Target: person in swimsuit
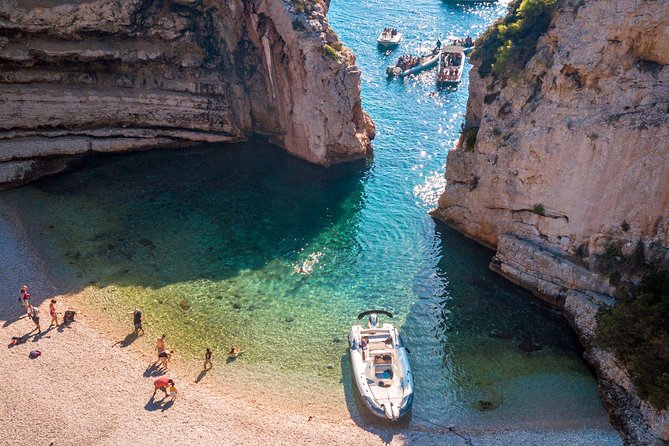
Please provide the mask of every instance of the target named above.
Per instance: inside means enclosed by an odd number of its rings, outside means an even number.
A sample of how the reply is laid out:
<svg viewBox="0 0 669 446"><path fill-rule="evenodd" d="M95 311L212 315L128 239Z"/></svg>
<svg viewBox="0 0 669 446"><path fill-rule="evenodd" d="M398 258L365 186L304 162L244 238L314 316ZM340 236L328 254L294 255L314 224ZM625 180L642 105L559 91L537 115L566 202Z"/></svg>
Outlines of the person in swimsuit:
<svg viewBox="0 0 669 446"><path fill-rule="evenodd" d="M49 306L49 313L51 317L51 320L49 328L54 325L57 327L59 326L58 321L57 315L56 304L57 301L54 299L52 299Z"/></svg>
<svg viewBox="0 0 669 446"><path fill-rule="evenodd" d="M172 352L168 349L164 350L158 354L158 358L161 364L164 368L166 371L169 362L171 358Z"/></svg>
<svg viewBox="0 0 669 446"><path fill-rule="evenodd" d="M229 351L229 356L233 358L239 357L238 356L242 353L244 353L238 347L234 346L232 346Z"/></svg>
<svg viewBox="0 0 669 446"><path fill-rule="evenodd" d="M142 324L143 320L142 317L142 313L140 309L136 308L133 313L134 329L137 334L140 330L144 335L144 330Z"/></svg>
<svg viewBox="0 0 669 446"><path fill-rule="evenodd" d="M164 351L166 347L165 346L165 340L166 336L164 333L161 337L157 338L156 343L156 349L158 353L160 353Z"/></svg>
<svg viewBox="0 0 669 446"><path fill-rule="evenodd" d="M211 360L212 356L212 352L209 347L206 350L204 364L204 370L208 370L207 366L208 364L210 369L211 368L213 367Z"/></svg>

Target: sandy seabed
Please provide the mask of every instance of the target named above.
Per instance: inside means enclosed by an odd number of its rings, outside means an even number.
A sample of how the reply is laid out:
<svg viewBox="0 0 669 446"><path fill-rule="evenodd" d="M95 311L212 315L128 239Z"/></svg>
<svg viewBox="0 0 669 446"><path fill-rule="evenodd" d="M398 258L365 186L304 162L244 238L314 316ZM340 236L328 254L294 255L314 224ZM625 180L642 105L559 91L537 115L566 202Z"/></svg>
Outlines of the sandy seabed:
<svg viewBox="0 0 669 446"><path fill-rule="evenodd" d="M301 400L281 397L281 388L268 391L233 382L226 374L222 358L214 358L214 368L206 374L201 373L200 363L175 358L167 375L175 380L180 393L174 403L163 402L161 392L152 400L155 371L150 367L154 362L153 337L148 334L135 340L128 333L127 327L112 326L103 316L85 306L87 290L71 293L55 286L54 274L35 248L11 209L0 202L0 338L8 345L12 337L30 333L29 340L21 345L0 347L0 445L12 446L109 445L299 445L308 444L331 445L391 445L611 445L621 443L608 433L579 429L572 432L526 431L485 432L460 428L461 436L439 427L432 429L418 425L386 426L371 422L349 408L341 396L320 395L307 405ZM37 336L33 322L25 316L18 302L19 290L22 283L29 284L33 302L40 307L43 333ZM69 307L79 310L77 321L69 325L49 329L48 302L57 298L60 313ZM31 350L40 350L42 354L38 359L28 359Z"/></svg>

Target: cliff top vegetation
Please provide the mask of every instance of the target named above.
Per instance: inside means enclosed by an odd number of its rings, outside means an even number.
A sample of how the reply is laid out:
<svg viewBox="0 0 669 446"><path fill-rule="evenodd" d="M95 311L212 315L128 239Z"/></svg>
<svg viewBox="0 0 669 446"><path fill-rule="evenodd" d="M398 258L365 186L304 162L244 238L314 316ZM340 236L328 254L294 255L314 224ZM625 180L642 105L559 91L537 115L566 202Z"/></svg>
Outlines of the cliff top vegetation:
<svg viewBox="0 0 669 446"><path fill-rule="evenodd" d="M616 305L599 311L597 318L597 328L595 344L599 347L614 351L627 367L640 396L659 409L669 408L669 271L662 271L646 275L637 288L620 290Z"/></svg>
<svg viewBox="0 0 669 446"><path fill-rule="evenodd" d="M515 0L509 4L509 13L489 27L477 40L471 58L479 63L479 73L481 77L493 76L504 79L517 76L535 53L538 39L547 31L551 21L557 0Z"/></svg>

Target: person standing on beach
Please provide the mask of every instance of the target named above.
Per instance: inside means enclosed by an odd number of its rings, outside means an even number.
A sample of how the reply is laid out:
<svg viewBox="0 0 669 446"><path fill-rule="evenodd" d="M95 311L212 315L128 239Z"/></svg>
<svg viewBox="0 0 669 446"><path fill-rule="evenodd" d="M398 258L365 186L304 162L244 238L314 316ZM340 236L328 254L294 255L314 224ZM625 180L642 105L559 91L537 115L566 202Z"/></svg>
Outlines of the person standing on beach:
<svg viewBox="0 0 669 446"><path fill-rule="evenodd" d="M157 338L156 343L156 349L159 354L165 350L165 342L166 336L164 333L161 337Z"/></svg>
<svg viewBox="0 0 669 446"><path fill-rule="evenodd" d="M168 390L170 400L173 401L176 399L177 395L177 389L173 381L172 380Z"/></svg>
<svg viewBox="0 0 669 446"><path fill-rule="evenodd" d="M140 330L142 335L144 334L144 330L142 325L143 321L142 314L141 310L138 308L136 308L133 313L134 328L135 332L135 333L139 333Z"/></svg>
<svg viewBox="0 0 669 446"><path fill-rule="evenodd" d="M27 290L28 286L27 285L23 285L20 291L19 303L20 303L23 309L27 314L28 311L30 295Z"/></svg>
<svg viewBox="0 0 669 446"><path fill-rule="evenodd" d="M41 330L39 316L39 308L31 305L30 303L28 309L28 314L29 316L35 324L39 334L41 334Z"/></svg>
<svg viewBox="0 0 669 446"><path fill-rule="evenodd" d="M172 352L170 349L166 349L164 350L158 354L158 359L165 370L167 370L168 362L169 362L171 358Z"/></svg>
<svg viewBox="0 0 669 446"><path fill-rule="evenodd" d="M213 367L211 360L212 356L212 352L209 347L206 350L204 364L204 370L208 370L207 366L208 364L210 369L211 368Z"/></svg>
<svg viewBox="0 0 669 446"><path fill-rule="evenodd" d="M57 315L56 304L57 301L54 299L52 299L49 306L49 313L51 317L51 320L49 328L54 325L57 327L59 326L58 321Z"/></svg>

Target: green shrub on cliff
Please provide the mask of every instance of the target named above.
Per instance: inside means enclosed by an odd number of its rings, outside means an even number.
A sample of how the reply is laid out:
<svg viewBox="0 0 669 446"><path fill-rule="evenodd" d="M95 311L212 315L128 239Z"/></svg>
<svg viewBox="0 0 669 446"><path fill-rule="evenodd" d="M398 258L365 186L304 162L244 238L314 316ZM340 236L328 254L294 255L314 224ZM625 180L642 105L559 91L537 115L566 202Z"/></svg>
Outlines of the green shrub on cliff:
<svg viewBox="0 0 669 446"><path fill-rule="evenodd" d="M557 0L514 0L510 5L509 13L486 30L477 40L471 58L479 62L479 73L483 78L491 74L500 78L509 78L519 73L535 53L538 39L548 29Z"/></svg>
<svg viewBox="0 0 669 446"><path fill-rule="evenodd" d="M616 304L609 308L600 310L597 316L597 327L595 345L614 351L626 365L641 397L647 400L658 409L669 408L669 271L647 275L636 290L622 293Z"/></svg>
<svg viewBox="0 0 669 446"><path fill-rule="evenodd" d="M336 62L339 61L339 55L337 51L334 48L327 44L325 44L324 47L325 54L332 60Z"/></svg>

